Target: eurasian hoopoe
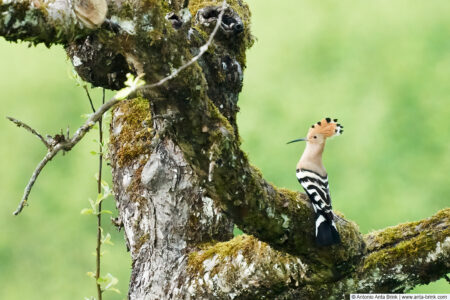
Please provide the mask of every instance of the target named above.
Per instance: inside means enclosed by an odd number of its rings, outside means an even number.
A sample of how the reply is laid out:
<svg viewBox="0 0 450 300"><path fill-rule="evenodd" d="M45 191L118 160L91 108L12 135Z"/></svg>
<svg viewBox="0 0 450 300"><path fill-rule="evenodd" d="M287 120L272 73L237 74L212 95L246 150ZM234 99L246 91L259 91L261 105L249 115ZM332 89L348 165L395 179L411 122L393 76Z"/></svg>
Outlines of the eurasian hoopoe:
<svg viewBox="0 0 450 300"><path fill-rule="evenodd" d="M337 123L337 119L332 120L328 117L312 125L309 130L306 138L297 139L289 142L290 143L301 141L306 141L306 147L297 165L296 174L298 180L307 194L311 202L316 215L315 228L316 241L319 246L325 246L340 243L340 237L335 224L332 209L329 191L328 177L322 162L322 155L327 138L339 135L343 133L343 126Z"/></svg>

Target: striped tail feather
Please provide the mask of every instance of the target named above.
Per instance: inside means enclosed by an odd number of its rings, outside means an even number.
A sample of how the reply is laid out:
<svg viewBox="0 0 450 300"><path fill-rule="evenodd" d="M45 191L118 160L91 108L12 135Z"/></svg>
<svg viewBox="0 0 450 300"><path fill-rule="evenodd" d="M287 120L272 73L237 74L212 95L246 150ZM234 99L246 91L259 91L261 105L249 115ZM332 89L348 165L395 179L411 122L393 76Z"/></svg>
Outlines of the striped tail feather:
<svg viewBox="0 0 450 300"><path fill-rule="evenodd" d="M328 246L341 243L340 236L338 232L334 221L325 218L322 214L318 213L316 216L316 242L318 246Z"/></svg>

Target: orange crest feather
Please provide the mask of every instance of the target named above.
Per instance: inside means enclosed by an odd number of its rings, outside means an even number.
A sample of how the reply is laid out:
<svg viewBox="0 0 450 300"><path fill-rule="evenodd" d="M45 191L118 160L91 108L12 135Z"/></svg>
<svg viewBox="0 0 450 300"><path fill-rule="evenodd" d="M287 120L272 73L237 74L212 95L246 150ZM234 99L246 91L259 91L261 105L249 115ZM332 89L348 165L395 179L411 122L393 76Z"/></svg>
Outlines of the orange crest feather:
<svg viewBox="0 0 450 300"><path fill-rule="evenodd" d="M308 136L316 134L321 134L325 137L328 138L330 137L339 135L343 133L343 126L338 123L337 124L337 119L335 119L325 118L313 125L311 127L308 132Z"/></svg>

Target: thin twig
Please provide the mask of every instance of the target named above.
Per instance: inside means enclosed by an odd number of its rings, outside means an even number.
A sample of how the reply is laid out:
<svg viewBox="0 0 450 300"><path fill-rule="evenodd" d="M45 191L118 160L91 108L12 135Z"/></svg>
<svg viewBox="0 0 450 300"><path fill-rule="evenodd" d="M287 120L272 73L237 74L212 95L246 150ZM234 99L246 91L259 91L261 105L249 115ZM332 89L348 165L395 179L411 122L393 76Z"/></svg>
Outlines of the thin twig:
<svg viewBox="0 0 450 300"><path fill-rule="evenodd" d="M102 212L101 214L102 208L102 202L98 203L97 226L97 236L96 259L96 276L95 274L97 291L98 300L102 300L102 291L100 283L99 283L101 263L101 240L102 232L101 221ZM102 179L103 151L103 127L102 129L103 120L101 117L98 122L99 124L99 169L97 183L97 190L98 194L102 194L102 187L101 183ZM105 102L105 89L103 89L103 93L102 104L106 103ZM92 108L94 107L91 98L89 97L91 104Z"/></svg>
<svg viewBox="0 0 450 300"><path fill-rule="evenodd" d="M98 204L97 225L96 250L96 267L95 280L98 300L102 300L102 292L101 286L99 282L101 267L101 237L102 233L101 220L102 201ZM102 174L103 157L102 150L103 138L102 117L98 120L99 126L99 141L100 145L99 154L99 168L97 182L97 193L101 194L102 190L101 186ZM93 113L95 113L95 108L87 86L82 86L85 90L87 96ZM102 105L105 103L105 89L103 89Z"/></svg>
<svg viewBox="0 0 450 300"><path fill-rule="evenodd" d="M5 117L9 120L15 124L19 127L21 127L25 129L31 133L39 138L44 144L47 148L51 147L44 137L35 130L28 125L14 118L10 117Z"/></svg>
<svg viewBox="0 0 450 300"><path fill-rule="evenodd" d="M55 157L58 152L62 150L66 151L70 151L85 135L95 124L102 117L104 113L121 100L117 99L114 97L101 106L95 113L91 115L88 119L75 133L71 139L61 141L52 147L48 147L48 152L39 164L33 173L24 191L23 197L19 204L17 210L12 214L17 215L23 210L23 208L27 203L28 198L32 188L42 170L46 165L50 161Z"/></svg>
<svg viewBox="0 0 450 300"><path fill-rule="evenodd" d="M88 119L75 133L72 138L61 141L51 147L43 137L30 127L22 122L12 118L8 118L17 125L26 129L39 137L44 143L48 149L48 153L46 155L36 168L26 187L22 199L13 215L18 215L27 203L28 198L32 188L42 170L51 159L61 150L70 151L102 117L105 112L122 100L115 96L98 108ZM207 42L199 48L200 52L188 62L177 69L169 75L157 82L152 84L135 87L130 91L129 96L142 89L149 89L160 86L177 76L180 72L193 64L208 50L221 24L227 4L226 0L224 0L221 7L221 11L218 17L216 25Z"/></svg>
<svg viewBox="0 0 450 300"><path fill-rule="evenodd" d="M93 102L87 87L85 84L83 87L86 93L89 100L90 105L93 112L97 111L95 109L95 108L93 104Z"/></svg>

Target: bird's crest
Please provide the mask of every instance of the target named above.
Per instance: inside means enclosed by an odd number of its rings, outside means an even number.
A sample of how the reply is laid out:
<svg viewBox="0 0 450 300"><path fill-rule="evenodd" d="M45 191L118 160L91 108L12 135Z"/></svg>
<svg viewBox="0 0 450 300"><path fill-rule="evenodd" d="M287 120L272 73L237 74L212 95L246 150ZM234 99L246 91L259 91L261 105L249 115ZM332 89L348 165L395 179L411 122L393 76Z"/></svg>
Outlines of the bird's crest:
<svg viewBox="0 0 450 300"><path fill-rule="evenodd" d="M311 127L308 132L308 135L321 134L328 138L331 137L335 136L340 135L343 133L343 127L341 124L337 123L338 119L325 118L313 125Z"/></svg>

